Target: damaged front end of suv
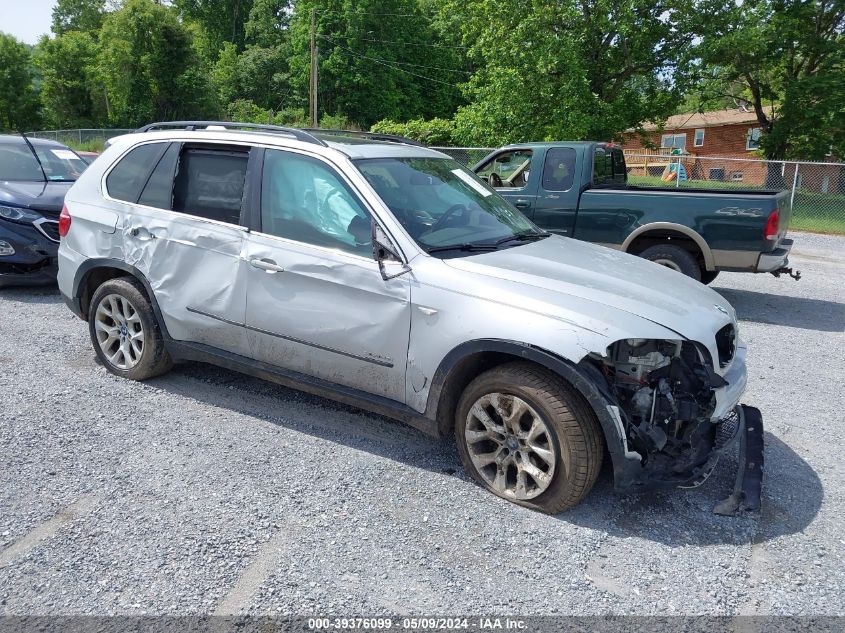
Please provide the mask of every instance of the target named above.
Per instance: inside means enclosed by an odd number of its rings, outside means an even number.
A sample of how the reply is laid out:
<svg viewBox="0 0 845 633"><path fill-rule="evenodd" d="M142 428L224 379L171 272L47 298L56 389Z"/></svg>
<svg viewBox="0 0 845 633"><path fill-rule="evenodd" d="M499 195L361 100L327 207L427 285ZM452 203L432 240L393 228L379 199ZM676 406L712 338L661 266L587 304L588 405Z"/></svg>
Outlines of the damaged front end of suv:
<svg viewBox="0 0 845 633"><path fill-rule="evenodd" d="M736 403L745 386L744 346L739 345L734 325L728 325L717 333L714 352L723 375L716 371L711 350L699 343L687 340L624 339L610 345L604 355L592 354L581 362L582 370L588 373L610 404L607 408L623 438L624 460L614 460L617 489L644 486L667 486L696 487L708 478L722 455L740 441L740 464L734 493L714 510L721 514L735 514L738 510L759 510L762 466L762 418L757 410Z"/></svg>

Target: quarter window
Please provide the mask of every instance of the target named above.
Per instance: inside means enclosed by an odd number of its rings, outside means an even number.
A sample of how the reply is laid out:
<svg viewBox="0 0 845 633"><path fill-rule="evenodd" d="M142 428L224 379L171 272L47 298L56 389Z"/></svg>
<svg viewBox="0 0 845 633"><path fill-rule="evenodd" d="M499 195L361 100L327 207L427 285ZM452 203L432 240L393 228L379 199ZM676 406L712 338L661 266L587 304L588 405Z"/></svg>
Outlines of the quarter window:
<svg viewBox="0 0 845 633"><path fill-rule="evenodd" d="M188 147L182 150L175 178L173 192L173 210L208 219L235 224L239 223L244 191L244 187L249 151L238 149L215 149L199 147Z"/></svg>
<svg viewBox="0 0 845 633"><path fill-rule="evenodd" d="M368 256L372 254L371 232L371 216L333 169L318 159L290 152L275 150L266 150L262 178L261 213L261 232L309 244Z"/></svg>
<svg viewBox="0 0 845 633"><path fill-rule="evenodd" d="M149 143L134 148L119 161L106 178L106 186L108 194L113 198L127 202L136 203L152 171L168 144L164 143Z"/></svg>

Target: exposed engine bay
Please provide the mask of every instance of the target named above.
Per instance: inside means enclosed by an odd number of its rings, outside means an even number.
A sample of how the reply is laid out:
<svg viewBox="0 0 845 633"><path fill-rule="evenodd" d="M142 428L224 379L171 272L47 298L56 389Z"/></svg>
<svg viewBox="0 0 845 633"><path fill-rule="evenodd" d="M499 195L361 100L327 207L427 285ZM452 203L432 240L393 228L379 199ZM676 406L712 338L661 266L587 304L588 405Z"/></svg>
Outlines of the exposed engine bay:
<svg viewBox="0 0 845 633"><path fill-rule="evenodd" d="M610 395L620 409L629 449L640 454L646 480L679 485L696 485L706 479L718 459L719 449L730 443L736 434L739 426L732 416L714 422L710 420L716 406L715 391L728 384L713 369L709 353L704 347L689 341L626 339L615 343L608 348L607 355L601 359L600 368Z"/></svg>

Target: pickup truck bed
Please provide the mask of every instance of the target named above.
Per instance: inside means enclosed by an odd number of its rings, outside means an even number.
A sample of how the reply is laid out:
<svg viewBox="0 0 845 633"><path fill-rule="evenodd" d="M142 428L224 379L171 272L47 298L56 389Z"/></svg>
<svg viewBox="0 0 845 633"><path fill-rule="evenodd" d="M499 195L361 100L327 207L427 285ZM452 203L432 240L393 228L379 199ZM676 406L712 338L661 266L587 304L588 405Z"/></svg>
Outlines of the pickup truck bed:
<svg viewBox="0 0 845 633"><path fill-rule="evenodd" d="M495 151L475 166L474 171L542 228L558 234L600 244L640 255L708 283L721 271L788 273L788 255L793 241L786 237L791 211L789 192L754 190L720 191L696 188L660 189L628 185L623 152L617 145L590 142L562 142L513 145Z"/></svg>

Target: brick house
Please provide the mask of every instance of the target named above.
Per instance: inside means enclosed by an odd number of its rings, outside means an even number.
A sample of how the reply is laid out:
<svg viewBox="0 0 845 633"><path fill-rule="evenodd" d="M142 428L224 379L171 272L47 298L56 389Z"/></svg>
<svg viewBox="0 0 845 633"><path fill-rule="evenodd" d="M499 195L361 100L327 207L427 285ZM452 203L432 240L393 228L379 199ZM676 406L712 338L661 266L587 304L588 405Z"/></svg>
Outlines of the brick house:
<svg viewBox="0 0 845 633"><path fill-rule="evenodd" d="M686 173L691 180L706 180L732 183L738 186L790 188L796 178L794 163L780 163L767 167L757 152L761 131L754 110L738 108L700 113L689 113L672 116L661 126L651 123L643 124L644 135L633 131L623 133L623 146L631 175L661 176L670 162L676 162L679 153ZM845 187L845 174L841 167L819 165L810 170L799 171L796 185L806 190L824 193L841 192ZM766 107L766 115L771 116L771 107Z"/></svg>

